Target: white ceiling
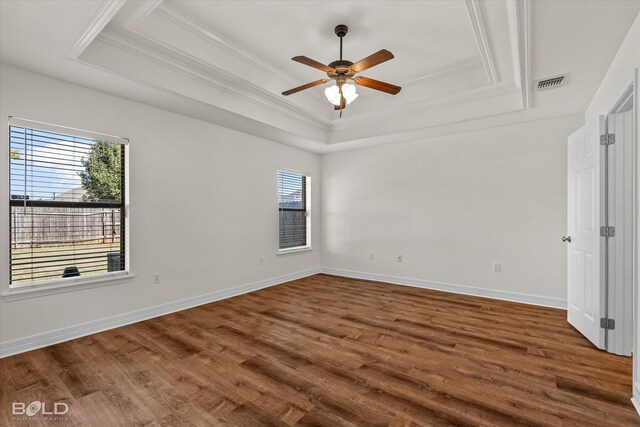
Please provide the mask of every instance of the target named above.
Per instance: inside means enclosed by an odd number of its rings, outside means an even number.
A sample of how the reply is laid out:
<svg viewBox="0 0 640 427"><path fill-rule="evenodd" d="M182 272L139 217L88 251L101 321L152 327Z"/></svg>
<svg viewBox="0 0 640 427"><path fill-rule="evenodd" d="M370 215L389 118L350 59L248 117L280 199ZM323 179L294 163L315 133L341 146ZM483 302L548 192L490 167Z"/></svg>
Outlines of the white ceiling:
<svg viewBox="0 0 640 427"><path fill-rule="evenodd" d="M405 140L462 130L489 123L530 120L562 114L583 112L640 7L640 1L507 0L385 1L203 1L173 0L124 1L24 1L0 2L0 61L293 145L320 152ZM362 73L366 76L404 86L396 97L359 87L360 97L339 117L322 97L323 86L283 98L281 91L324 77L322 72L290 60L291 56L304 55L328 64L338 57L338 40L332 28L341 22L350 26L344 41L344 57L354 62L382 48L392 51L396 58ZM572 73L569 86L546 92L532 92L532 81L562 73Z"/></svg>
<svg viewBox="0 0 640 427"><path fill-rule="evenodd" d="M379 79L404 84L421 77L463 65L481 62L467 8L463 1L431 1L427 2L393 1L369 3L361 1L325 2L306 2L296 5L289 1L273 1L251 2L250 9L245 2L218 1L214 2L171 0L165 4L188 16L195 17L206 27L212 29L224 39L233 41L242 48L252 52L276 68L302 82L323 77L322 72L291 62L290 57L304 55L327 64L339 58L339 39L334 32L336 24L346 24L351 29L344 39L344 58L354 62L382 48L392 51L398 56L393 62L371 69L367 74Z"/></svg>

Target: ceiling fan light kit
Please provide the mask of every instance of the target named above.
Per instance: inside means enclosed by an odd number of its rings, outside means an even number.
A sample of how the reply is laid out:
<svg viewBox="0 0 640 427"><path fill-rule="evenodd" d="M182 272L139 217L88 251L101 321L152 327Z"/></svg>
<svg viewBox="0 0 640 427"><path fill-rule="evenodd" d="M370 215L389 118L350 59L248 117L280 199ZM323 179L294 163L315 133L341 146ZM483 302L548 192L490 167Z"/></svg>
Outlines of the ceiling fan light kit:
<svg viewBox="0 0 640 427"><path fill-rule="evenodd" d="M326 97L329 102L336 106L340 106L341 102L340 86L335 85L327 88L324 92ZM347 83L342 83L342 95L345 100L347 105L349 104L358 97L355 86L351 84Z"/></svg>
<svg viewBox="0 0 640 427"><path fill-rule="evenodd" d="M320 70L326 73L329 78L318 80L286 91L281 94L287 96L309 88L324 84L331 80L335 81L334 85L324 90L325 96L330 103L334 105L334 109L340 111L340 117L343 109L357 98L356 87L348 82L350 80L357 85L363 86L390 94L395 95L400 92L401 87L362 76L354 76L358 73L394 58L393 54L387 50L383 49L355 63L343 59L342 55L343 49L342 39L348 32L348 27L342 24L335 27L335 33L340 39L340 59L326 65L305 56L296 56L291 59Z"/></svg>

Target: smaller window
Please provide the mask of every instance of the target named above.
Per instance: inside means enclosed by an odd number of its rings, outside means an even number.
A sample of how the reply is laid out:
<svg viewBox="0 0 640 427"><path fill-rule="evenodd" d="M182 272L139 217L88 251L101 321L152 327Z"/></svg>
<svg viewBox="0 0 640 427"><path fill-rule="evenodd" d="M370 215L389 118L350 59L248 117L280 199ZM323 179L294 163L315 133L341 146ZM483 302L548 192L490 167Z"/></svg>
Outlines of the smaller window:
<svg viewBox="0 0 640 427"><path fill-rule="evenodd" d="M280 170L278 174L279 231L279 251L284 252L299 249L310 249L310 177L304 174Z"/></svg>

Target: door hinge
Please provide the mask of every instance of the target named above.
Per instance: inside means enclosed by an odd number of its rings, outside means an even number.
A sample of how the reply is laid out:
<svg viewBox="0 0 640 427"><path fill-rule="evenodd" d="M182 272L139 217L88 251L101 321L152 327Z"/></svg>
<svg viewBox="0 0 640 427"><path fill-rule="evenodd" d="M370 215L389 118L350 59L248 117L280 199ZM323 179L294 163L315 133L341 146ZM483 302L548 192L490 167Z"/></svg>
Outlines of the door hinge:
<svg viewBox="0 0 640 427"><path fill-rule="evenodd" d="M605 237L607 238L614 237L615 235L615 227L613 226L601 226L600 229L600 233L601 237Z"/></svg>
<svg viewBox="0 0 640 427"><path fill-rule="evenodd" d="M605 134L600 136L600 144L603 145L607 146L615 143L615 134Z"/></svg>
<svg viewBox="0 0 640 427"><path fill-rule="evenodd" d="M615 321L614 319L606 318L601 318L600 321L600 327L607 330L614 330L615 328Z"/></svg>

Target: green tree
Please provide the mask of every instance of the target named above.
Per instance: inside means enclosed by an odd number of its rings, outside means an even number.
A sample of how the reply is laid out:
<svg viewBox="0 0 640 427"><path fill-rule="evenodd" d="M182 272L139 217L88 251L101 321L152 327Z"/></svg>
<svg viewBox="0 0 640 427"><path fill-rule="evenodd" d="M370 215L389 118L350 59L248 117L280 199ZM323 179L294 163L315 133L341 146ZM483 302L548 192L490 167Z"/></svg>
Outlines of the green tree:
<svg viewBox="0 0 640 427"><path fill-rule="evenodd" d="M12 150L10 152L10 158L13 160L18 160L20 159L20 155L18 151Z"/></svg>
<svg viewBox="0 0 640 427"><path fill-rule="evenodd" d="M83 196L83 200L120 200L121 196L121 145L99 140L94 143L88 156L81 161L85 169L79 173L83 187L87 193Z"/></svg>

